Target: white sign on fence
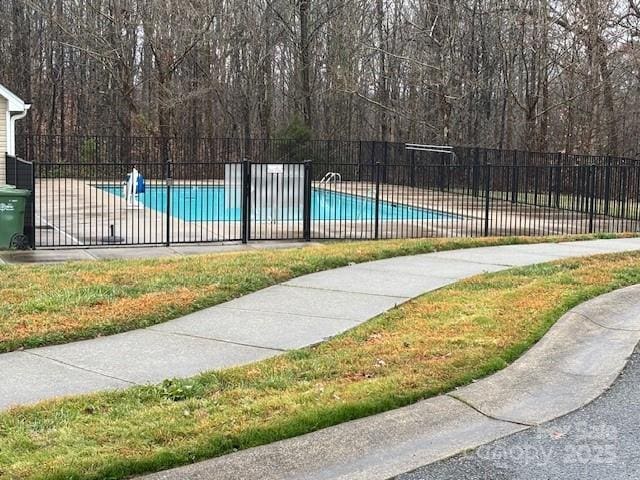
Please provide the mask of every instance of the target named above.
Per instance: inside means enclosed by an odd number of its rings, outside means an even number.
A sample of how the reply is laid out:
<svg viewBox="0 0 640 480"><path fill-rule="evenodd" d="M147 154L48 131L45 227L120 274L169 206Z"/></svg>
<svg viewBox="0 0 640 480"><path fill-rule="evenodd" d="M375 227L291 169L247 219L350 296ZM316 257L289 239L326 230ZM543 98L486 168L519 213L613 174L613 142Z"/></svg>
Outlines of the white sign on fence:
<svg viewBox="0 0 640 480"><path fill-rule="evenodd" d="M267 173L269 174L273 174L282 175L284 172L284 165L282 164L267 164Z"/></svg>

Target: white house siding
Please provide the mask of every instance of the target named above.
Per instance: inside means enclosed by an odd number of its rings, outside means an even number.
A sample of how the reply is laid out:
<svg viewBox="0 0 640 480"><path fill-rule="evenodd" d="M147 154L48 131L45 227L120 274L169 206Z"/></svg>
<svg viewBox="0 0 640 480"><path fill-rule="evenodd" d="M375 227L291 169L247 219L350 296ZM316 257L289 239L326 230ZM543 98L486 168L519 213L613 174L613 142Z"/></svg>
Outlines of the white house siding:
<svg viewBox="0 0 640 480"><path fill-rule="evenodd" d="M6 119L7 103L6 99L0 97L0 185L6 184L6 169L5 164L6 160L5 157L7 150L7 121Z"/></svg>

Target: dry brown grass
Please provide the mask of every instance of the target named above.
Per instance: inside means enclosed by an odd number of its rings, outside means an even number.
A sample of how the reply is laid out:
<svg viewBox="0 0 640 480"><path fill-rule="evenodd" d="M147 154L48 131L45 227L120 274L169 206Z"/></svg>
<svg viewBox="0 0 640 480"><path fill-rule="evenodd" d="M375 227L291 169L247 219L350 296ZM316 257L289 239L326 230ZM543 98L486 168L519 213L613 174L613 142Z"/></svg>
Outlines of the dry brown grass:
<svg viewBox="0 0 640 480"><path fill-rule="evenodd" d="M291 436L399 406L443 392L504 367L538 339L562 313L582 301L613 289L640 282L640 252L557 262L475 277L420 297L323 344L238 368L205 374L194 379L166 383L162 385L50 402L34 407L22 408L0 415L0 472L8 478L90 479L119 478L149 470L156 470Z"/></svg>
<svg viewBox="0 0 640 480"><path fill-rule="evenodd" d="M218 254L196 257L127 261L79 262L60 265L26 266L0 266L0 352L111 334L158 323L286 280L298 275L369 260L455 248L489 245L560 240L556 238L395 240L375 242L343 242L302 249Z"/></svg>

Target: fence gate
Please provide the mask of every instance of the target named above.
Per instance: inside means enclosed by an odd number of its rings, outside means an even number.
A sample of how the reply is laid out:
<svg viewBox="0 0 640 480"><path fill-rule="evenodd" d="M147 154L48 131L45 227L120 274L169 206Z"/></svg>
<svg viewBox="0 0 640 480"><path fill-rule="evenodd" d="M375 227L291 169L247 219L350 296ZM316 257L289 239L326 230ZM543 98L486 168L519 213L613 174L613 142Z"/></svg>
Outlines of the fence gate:
<svg viewBox="0 0 640 480"><path fill-rule="evenodd" d="M242 213L243 241L249 240L310 239L311 193L310 163L275 163L259 164L244 162L240 168L235 167L236 172L229 175L231 181L238 185L238 177L242 177L244 194L241 209ZM238 189L224 187L226 191L234 192ZM231 165L227 170L234 170ZM237 170L243 173L239 176Z"/></svg>

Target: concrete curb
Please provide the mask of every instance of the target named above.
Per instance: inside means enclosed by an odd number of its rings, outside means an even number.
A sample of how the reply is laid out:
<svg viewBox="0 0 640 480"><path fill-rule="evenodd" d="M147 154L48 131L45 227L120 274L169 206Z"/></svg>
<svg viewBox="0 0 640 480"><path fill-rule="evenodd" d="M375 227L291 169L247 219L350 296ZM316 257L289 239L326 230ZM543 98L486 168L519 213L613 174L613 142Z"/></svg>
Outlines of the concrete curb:
<svg viewBox="0 0 640 480"><path fill-rule="evenodd" d="M342 424L305 435L183 467L142 477L148 480L174 480L188 478L193 480L236 479L318 479L365 480L386 479L564 415L583 406L599 396L614 382L640 339L640 284L606 294L577 306L558 320L545 337L514 363L498 373L447 394L419 402L413 405L370 417Z"/></svg>

